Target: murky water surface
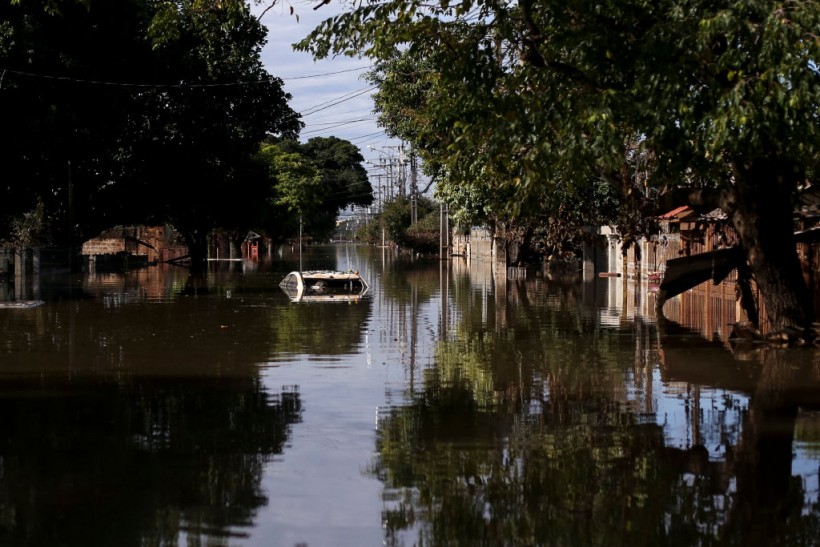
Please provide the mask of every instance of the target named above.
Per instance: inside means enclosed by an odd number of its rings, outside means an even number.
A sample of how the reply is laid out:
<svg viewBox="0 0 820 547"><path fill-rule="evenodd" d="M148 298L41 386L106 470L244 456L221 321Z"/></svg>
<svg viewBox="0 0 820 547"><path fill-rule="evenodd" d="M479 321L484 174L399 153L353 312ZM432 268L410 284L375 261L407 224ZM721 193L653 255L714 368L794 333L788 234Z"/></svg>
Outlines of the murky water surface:
<svg viewBox="0 0 820 547"><path fill-rule="evenodd" d="M372 286L365 298L353 303L291 302L277 284L299 261L289 253L261 263L215 262L207 277L191 280L184 268L154 267L124 275L42 276L39 295L46 303L34 309L0 309L0 542L4 545L250 545L254 546L485 545L815 545L820 534L818 475L820 460L820 358L815 350L773 351L754 346L732 348L721 339L655 321L622 280L531 279L500 282L486 266L396 258L389 250L341 246L310 249L304 268L359 269Z"/></svg>

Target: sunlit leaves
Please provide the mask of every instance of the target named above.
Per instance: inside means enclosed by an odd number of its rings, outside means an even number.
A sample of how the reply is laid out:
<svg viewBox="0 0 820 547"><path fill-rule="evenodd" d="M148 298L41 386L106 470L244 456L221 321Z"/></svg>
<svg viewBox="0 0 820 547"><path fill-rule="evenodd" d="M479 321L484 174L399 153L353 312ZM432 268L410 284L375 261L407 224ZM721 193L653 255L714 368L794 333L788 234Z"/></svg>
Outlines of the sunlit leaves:
<svg viewBox="0 0 820 547"><path fill-rule="evenodd" d="M797 162L817 165L818 74L810 68L819 56L817 33L820 14L816 1L693 2L603 2L578 11L559 1L500 5L489 2L448 2L436 4L397 0L363 6L327 22L298 45L320 56L342 53L368 54L386 60L405 49L435 74L436 92L419 117L439 141L434 144L448 163L469 162L486 149L488 159L505 155L520 166L521 174L498 173L522 189L559 177L565 184L583 179L585 172L618 168L626 131L642 134L664 168L660 175L686 184L678 174L691 167L710 174L723 172L716 164L770 154L792 155ZM402 122L394 115L389 124Z"/></svg>
<svg viewBox="0 0 820 547"><path fill-rule="evenodd" d="M268 167L270 175L274 183L275 195L273 199L273 204L284 207L288 210L300 214L309 213L318 208L322 200L321 176L315 166L305 157L297 153L284 151L278 144L263 144L258 156Z"/></svg>
<svg viewBox="0 0 820 547"><path fill-rule="evenodd" d="M182 19L177 5L173 1L161 2L148 28L148 36L152 41L155 48L174 42L180 39L182 33L179 27L181 25Z"/></svg>
<svg viewBox="0 0 820 547"><path fill-rule="evenodd" d="M274 196L272 204L287 211L276 225L268 228L275 230L281 238L293 235L292 230L299 226L299 215L303 218L303 228L314 237L322 239L331 235L336 226L336 218L341 210L352 205L366 206L372 203L372 189L362 164L364 160L358 148L348 141L334 137L316 137L303 144L291 139L277 141L273 140L263 145L256 158L261 164L271 182Z"/></svg>

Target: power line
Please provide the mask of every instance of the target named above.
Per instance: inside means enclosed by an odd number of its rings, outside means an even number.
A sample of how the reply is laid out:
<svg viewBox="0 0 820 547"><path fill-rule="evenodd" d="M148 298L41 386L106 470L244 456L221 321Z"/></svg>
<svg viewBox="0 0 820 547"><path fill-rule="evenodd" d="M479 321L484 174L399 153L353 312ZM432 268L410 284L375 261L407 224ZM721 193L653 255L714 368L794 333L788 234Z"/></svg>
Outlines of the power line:
<svg viewBox="0 0 820 547"><path fill-rule="evenodd" d="M313 135L341 127L359 124L373 120L370 118L364 118L359 120L348 122L344 122L333 125L326 127L313 130L305 131L301 133L302 136L309 135Z"/></svg>
<svg viewBox="0 0 820 547"><path fill-rule="evenodd" d="M303 112L302 116L311 115L315 113L348 101L375 89L377 88L375 86L355 92L352 92L341 96L338 100L334 99L321 103L315 107L309 108L307 112ZM335 100L337 102L331 102Z"/></svg>
<svg viewBox="0 0 820 547"><path fill-rule="evenodd" d="M202 88L225 87L235 87L266 84L275 81L290 81L323 77L369 69L369 66L324 73L290 77L277 77L269 74L267 78L255 80L238 81L219 83L166 83L113 82L105 80L89 79L66 76L60 76L23 71L0 67L4 76L8 73L29 78L58 81L89 85L156 89L177 88Z"/></svg>
<svg viewBox="0 0 820 547"><path fill-rule="evenodd" d="M259 80L255 80L215 83L167 83L116 82L104 80L79 78L67 76L58 76L18 70L0 67L2 77L0 84L4 83L12 75L34 79L59 81L77 84L145 89L169 89L220 88L259 85L279 80L284 81L308 79L359 71L369 69L373 65L368 65L349 69L287 78L279 78L272 76ZM377 89L377 85L366 88L356 90L328 100L308 108L301 116L309 116L338 105ZM367 119L349 120L337 123L315 124L310 125L327 125L329 129L363 122ZM381 131L356 138L360 139L382 134ZM324 130L318 128L313 131L308 131L307 134L315 134Z"/></svg>
<svg viewBox="0 0 820 547"><path fill-rule="evenodd" d="M358 122L367 121L375 119L371 116L372 117L360 118L355 118L344 120L338 120L330 122L320 123L312 123L307 125L307 128L311 129L314 128L318 128L322 126L327 126L336 127L342 125L350 124Z"/></svg>
<svg viewBox="0 0 820 547"><path fill-rule="evenodd" d="M384 131L379 131L368 134L363 135L361 136L355 137L351 140L359 141L357 140L372 140L372 137L380 136L384 136Z"/></svg>
<svg viewBox="0 0 820 547"><path fill-rule="evenodd" d="M312 110L326 105L332 102L349 97L350 96L359 93L362 89L358 89L351 91L344 94L327 100L312 106L306 107L306 110Z"/></svg>
<svg viewBox="0 0 820 547"><path fill-rule="evenodd" d="M231 87L253 85L258 85L271 82L279 78L271 76L267 78L258 80L227 82L223 83L205 83L201 84L193 83L180 83L174 84L123 82L115 82L102 80L84 79L65 76L60 76L48 75L10 69L2 69L6 72L30 78L59 81L89 85L93 85L136 88L152 88L156 89L177 88L201 88L224 87Z"/></svg>
<svg viewBox="0 0 820 547"><path fill-rule="evenodd" d="M320 116L314 119L311 123L316 123L316 120L331 119L335 118L341 115L352 114L357 114L361 115L364 114L373 115L373 109L368 107L369 108L360 108L356 109L337 112L327 113L326 115Z"/></svg>
<svg viewBox="0 0 820 547"><path fill-rule="evenodd" d="M280 78L284 81L288 81L321 77L329 76L344 73L354 72L368 69L372 68L372 65L350 69L341 70L333 72L301 76L287 77Z"/></svg>

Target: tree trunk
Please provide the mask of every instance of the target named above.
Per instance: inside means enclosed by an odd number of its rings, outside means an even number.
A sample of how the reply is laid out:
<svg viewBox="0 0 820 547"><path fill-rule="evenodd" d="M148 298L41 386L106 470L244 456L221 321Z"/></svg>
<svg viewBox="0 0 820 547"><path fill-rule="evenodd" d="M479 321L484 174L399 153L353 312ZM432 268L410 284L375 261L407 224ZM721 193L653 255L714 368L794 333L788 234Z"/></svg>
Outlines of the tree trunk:
<svg viewBox="0 0 820 547"><path fill-rule="evenodd" d="M191 261L190 270L192 273L205 272L207 267L208 233L204 230L197 230L195 229L183 235L188 247Z"/></svg>
<svg viewBox="0 0 820 547"><path fill-rule="evenodd" d="M747 264L744 262L737 267L737 279L738 295L742 307L745 312L748 319L758 330L760 326L760 321L757 304L752 290L751 279L751 273Z"/></svg>
<svg viewBox="0 0 820 547"><path fill-rule="evenodd" d="M735 454L737 485L736 503L732 508L730 523L730 535L742 544L769 545L782 534L784 525L794 514L800 511L800 497L795 498L792 488L792 456L795 426L798 413L798 403L793 392L801 383L800 377L805 368L795 366L794 360L781 351L765 352L762 359L763 370L757 386L750 399L748 412L744 420L741 441Z"/></svg>
<svg viewBox="0 0 820 547"><path fill-rule="evenodd" d="M530 263L534 255L532 247L532 242L534 231L534 226L530 223L528 223L522 236L518 247L516 261L516 266L525 266Z"/></svg>
<svg viewBox="0 0 820 547"><path fill-rule="evenodd" d="M767 159L756 161L739 169L735 187L725 193L723 205L740 237L747 254L747 261L764 301L769 323L769 329L775 331L787 326L805 327L815 318L812 303L797 254L794 234L792 197L795 191L798 178L786 165L775 160Z"/></svg>

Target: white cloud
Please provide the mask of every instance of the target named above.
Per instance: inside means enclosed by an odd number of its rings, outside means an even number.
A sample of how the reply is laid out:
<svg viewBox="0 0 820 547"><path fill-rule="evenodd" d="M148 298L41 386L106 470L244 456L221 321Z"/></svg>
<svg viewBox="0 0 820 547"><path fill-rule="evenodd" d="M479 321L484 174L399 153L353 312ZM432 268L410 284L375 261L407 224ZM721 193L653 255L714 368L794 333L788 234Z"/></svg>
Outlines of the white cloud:
<svg viewBox="0 0 820 547"><path fill-rule="evenodd" d="M346 4L345 0L334 0L314 11L320 0L310 2L293 0L294 13L300 18L290 14L289 4L281 4L282 0L275 0L281 3L262 16L262 23L268 27L268 41L262 52L262 59L269 73L284 80L286 92L291 94L291 107L302 114L306 125L301 135L303 141L316 136L326 137L333 136L348 140L359 147L366 161L374 189L388 176L382 160L387 157L397 160L400 140L389 138L377 124L373 106L371 85L361 77L373 61L365 58L339 57L315 61L309 53L295 52L291 46L305 37L324 20L342 12ZM426 178L420 175L420 189L427 185ZM253 5L253 10L258 14L264 9Z"/></svg>
<svg viewBox="0 0 820 547"><path fill-rule="evenodd" d="M290 4L279 4L264 14L261 21L268 27L268 41L262 52L262 59L269 73L285 80L285 90L292 95L291 107L302 114L306 125L302 136L303 140L316 136L334 136L349 140L360 147L365 158L374 159L379 155L367 146L381 147L400 144L395 140L388 138L377 125L371 97L372 91L365 91L372 86L361 77L372 62L364 58L338 57L315 61L310 54L294 51L292 45L305 37L324 20L342 12L344 2L333 1L314 10L318 2L294 1L293 5L294 15L290 14ZM263 7L253 6L254 13L261 13ZM353 121L368 117L370 121Z"/></svg>

